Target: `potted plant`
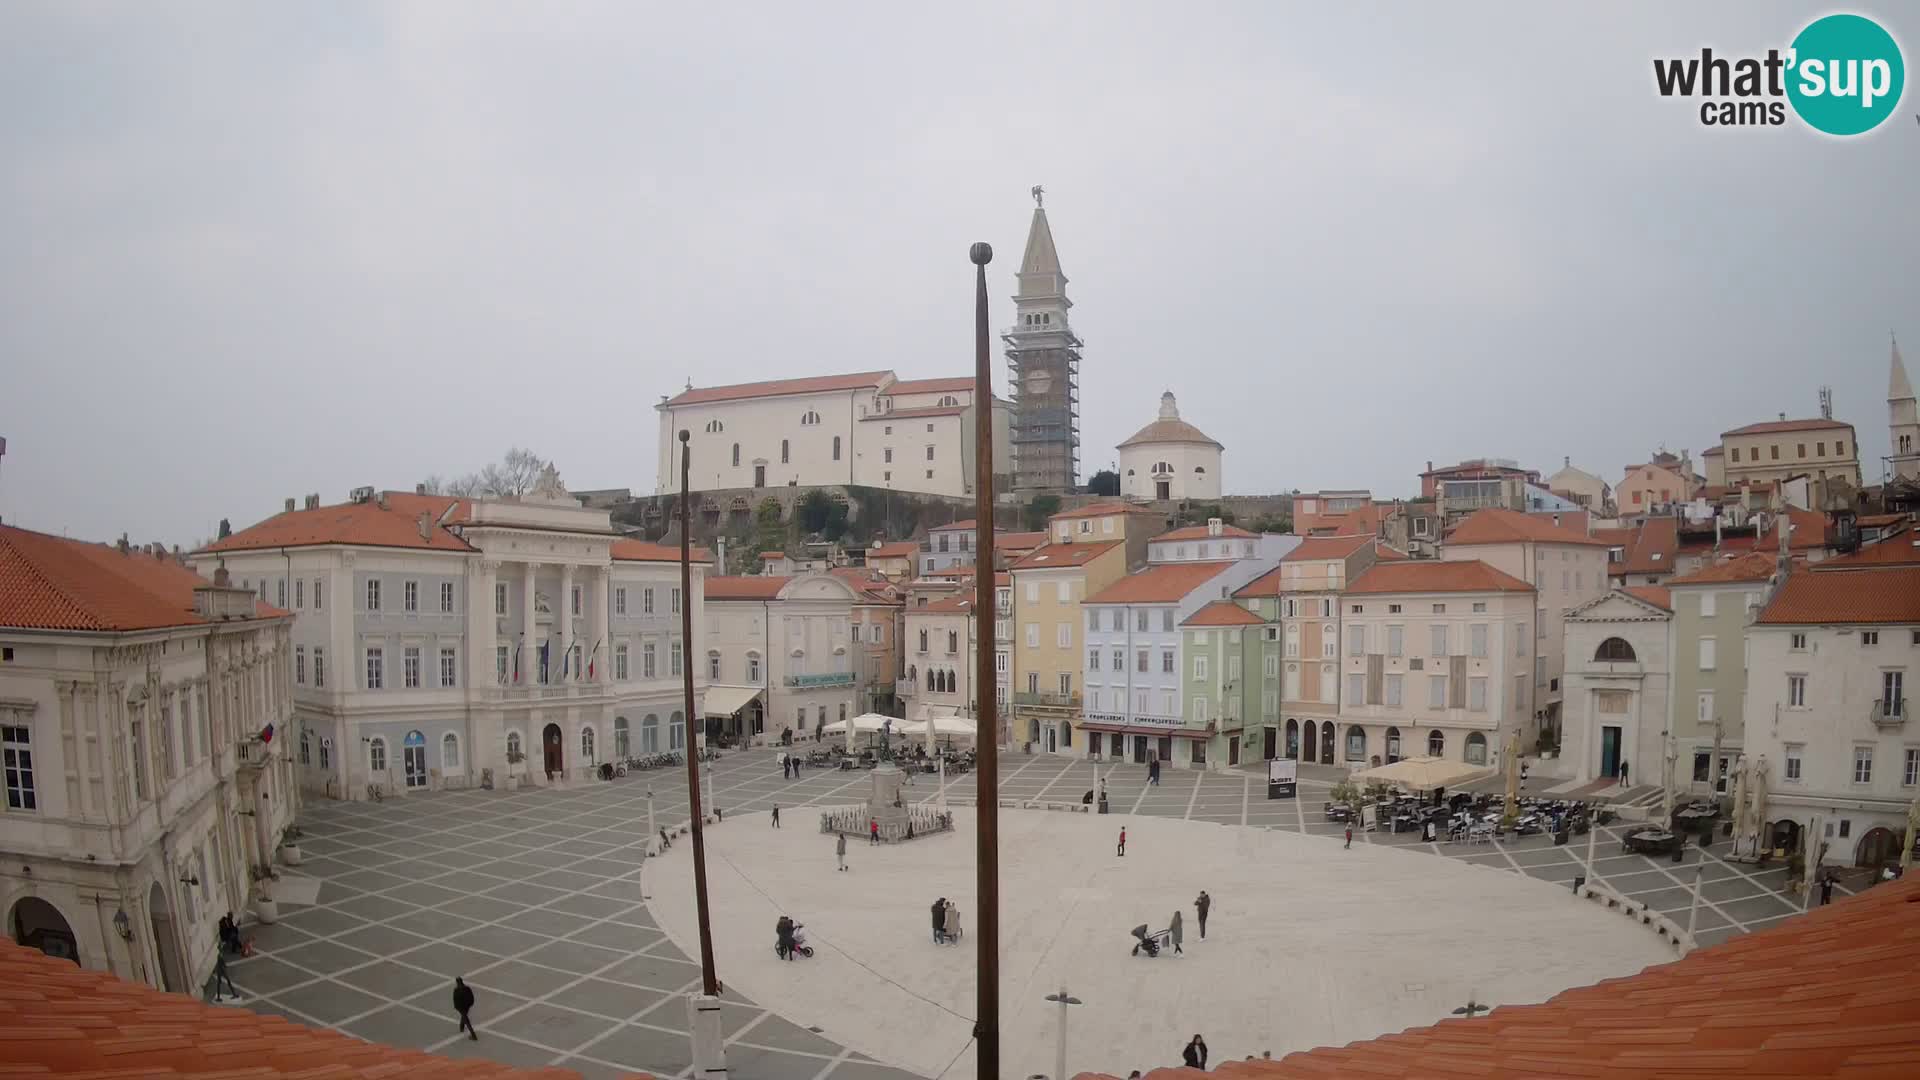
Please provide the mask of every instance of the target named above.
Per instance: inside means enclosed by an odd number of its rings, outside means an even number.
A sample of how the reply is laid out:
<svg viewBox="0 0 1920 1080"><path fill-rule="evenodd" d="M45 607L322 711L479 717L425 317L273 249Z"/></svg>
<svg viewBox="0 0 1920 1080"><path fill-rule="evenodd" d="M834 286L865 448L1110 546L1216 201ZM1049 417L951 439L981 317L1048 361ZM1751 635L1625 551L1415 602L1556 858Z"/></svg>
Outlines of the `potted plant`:
<svg viewBox="0 0 1920 1080"><path fill-rule="evenodd" d="M303 856L299 846L298 841L303 835L297 824L289 824L282 834L280 846L281 861L288 866L300 866L303 861Z"/></svg>
<svg viewBox="0 0 1920 1080"><path fill-rule="evenodd" d="M272 895L272 883L278 879L278 875L269 867L257 866L252 869L256 892L254 911L259 922L265 925L274 925L278 919L277 905Z"/></svg>

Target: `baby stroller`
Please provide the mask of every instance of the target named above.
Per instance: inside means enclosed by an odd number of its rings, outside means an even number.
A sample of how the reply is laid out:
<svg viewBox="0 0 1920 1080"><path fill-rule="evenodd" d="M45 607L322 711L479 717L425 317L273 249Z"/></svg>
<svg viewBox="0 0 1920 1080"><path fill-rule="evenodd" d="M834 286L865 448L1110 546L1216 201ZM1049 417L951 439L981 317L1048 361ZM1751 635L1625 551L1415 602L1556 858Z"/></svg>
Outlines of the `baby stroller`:
<svg viewBox="0 0 1920 1080"><path fill-rule="evenodd" d="M1147 924L1141 924L1131 931L1136 940L1130 955L1139 955L1143 952L1150 958L1157 957L1167 938L1170 931L1150 932Z"/></svg>

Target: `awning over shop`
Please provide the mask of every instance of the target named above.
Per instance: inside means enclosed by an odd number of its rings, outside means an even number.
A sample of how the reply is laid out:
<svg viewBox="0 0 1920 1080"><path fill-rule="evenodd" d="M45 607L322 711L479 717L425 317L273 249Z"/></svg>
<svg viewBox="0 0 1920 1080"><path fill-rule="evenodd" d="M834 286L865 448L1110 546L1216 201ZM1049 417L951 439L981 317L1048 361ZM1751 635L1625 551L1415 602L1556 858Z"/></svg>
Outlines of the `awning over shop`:
<svg viewBox="0 0 1920 1080"><path fill-rule="evenodd" d="M854 731L860 733L878 733L890 726L895 733L900 733L906 721L881 714L868 713L855 716L850 720L838 720L825 725L820 729L826 733L831 734L846 733L850 722Z"/></svg>
<svg viewBox="0 0 1920 1080"><path fill-rule="evenodd" d="M1356 782L1374 781L1398 785L1414 791L1422 791L1456 786L1493 775L1493 769L1464 762L1431 757L1407 758L1391 764L1354 772L1350 778Z"/></svg>
<svg viewBox="0 0 1920 1080"><path fill-rule="evenodd" d="M704 715L708 717L731 717L762 694L762 688L753 686L709 685L705 696Z"/></svg>

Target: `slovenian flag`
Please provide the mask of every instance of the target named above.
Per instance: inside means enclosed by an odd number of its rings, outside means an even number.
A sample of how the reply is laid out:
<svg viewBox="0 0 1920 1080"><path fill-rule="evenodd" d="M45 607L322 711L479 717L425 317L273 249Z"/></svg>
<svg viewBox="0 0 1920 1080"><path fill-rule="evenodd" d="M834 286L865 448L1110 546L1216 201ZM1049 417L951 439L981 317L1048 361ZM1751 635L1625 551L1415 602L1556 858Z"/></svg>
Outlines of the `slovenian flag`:
<svg viewBox="0 0 1920 1080"><path fill-rule="evenodd" d="M264 744L270 743L274 735L274 725L270 723L262 730L259 737L261 742Z"/></svg>

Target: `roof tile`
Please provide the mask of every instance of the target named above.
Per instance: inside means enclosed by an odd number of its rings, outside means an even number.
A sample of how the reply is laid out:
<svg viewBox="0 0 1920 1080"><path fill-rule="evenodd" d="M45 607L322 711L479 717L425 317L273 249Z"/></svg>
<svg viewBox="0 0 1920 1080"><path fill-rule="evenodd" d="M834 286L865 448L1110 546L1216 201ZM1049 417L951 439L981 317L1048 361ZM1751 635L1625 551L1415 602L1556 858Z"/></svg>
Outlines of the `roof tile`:
<svg viewBox="0 0 1920 1080"><path fill-rule="evenodd" d="M406 548L467 552L475 550L444 525L464 520L471 511L471 501L454 497L385 492L379 499L283 512L218 541L201 550L207 553L340 544L373 547ZM429 519L425 537L421 533L420 518L424 513Z"/></svg>
<svg viewBox="0 0 1920 1080"><path fill-rule="evenodd" d="M1806 430L1829 429L1852 429L1852 424L1834 420L1814 418L1816 419L1783 420L1757 423L1730 430L1722 433L1723 437L1729 436L1773 433Z"/></svg>
<svg viewBox="0 0 1920 1080"><path fill-rule="evenodd" d="M210 621L194 612L194 590L210 583L169 556L157 556L135 549L123 554L117 547L68 539L0 524L0 627L54 630L109 632L203 625ZM264 618L286 614L256 600L255 615Z"/></svg>
<svg viewBox="0 0 1920 1080"><path fill-rule="evenodd" d="M1033 570L1083 566L1107 551L1121 545L1121 540L1060 543L1045 544L1022 556L1010 564L1009 570Z"/></svg>
<svg viewBox="0 0 1920 1080"><path fill-rule="evenodd" d="M892 372L883 370L836 375L774 380L700 388L691 388L662 403L662 407L677 407L754 398L845 391L880 387L885 380L894 377Z"/></svg>
<svg viewBox="0 0 1920 1080"><path fill-rule="evenodd" d="M1083 602L1089 604L1130 603L1175 603L1234 564L1226 561L1161 563L1117 580Z"/></svg>
<svg viewBox="0 0 1920 1080"><path fill-rule="evenodd" d="M1479 560L1455 561L1409 560L1377 563L1360 574L1347 586L1346 593L1352 595L1398 593L1475 592L1533 592L1532 586Z"/></svg>
<svg viewBox="0 0 1920 1080"><path fill-rule="evenodd" d="M1819 573L1790 572L1755 622L1764 624L1920 624L1920 565Z"/></svg>
<svg viewBox="0 0 1920 1080"><path fill-rule="evenodd" d="M1263 624L1265 620L1242 606L1229 600L1217 600L1204 605L1180 624L1189 627L1225 627Z"/></svg>
<svg viewBox="0 0 1920 1080"><path fill-rule="evenodd" d="M1555 525L1550 519L1500 508L1487 508L1472 513L1444 538L1444 544L1455 546L1523 542L1610 546L1609 542L1567 527Z"/></svg>

